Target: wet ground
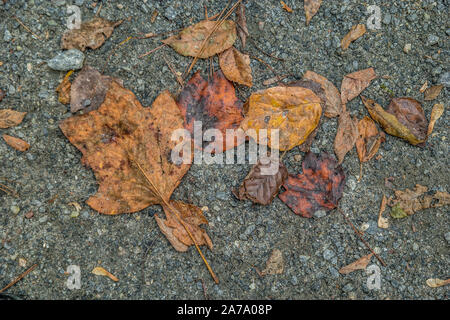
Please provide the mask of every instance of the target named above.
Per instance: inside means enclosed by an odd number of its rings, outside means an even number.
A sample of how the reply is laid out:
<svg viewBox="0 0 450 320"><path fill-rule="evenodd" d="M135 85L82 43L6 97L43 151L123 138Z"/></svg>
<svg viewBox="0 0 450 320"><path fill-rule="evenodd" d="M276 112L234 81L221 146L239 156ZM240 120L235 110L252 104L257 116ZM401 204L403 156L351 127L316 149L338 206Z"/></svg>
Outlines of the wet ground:
<svg viewBox="0 0 450 320"><path fill-rule="evenodd" d="M80 164L81 153L62 135L57 123L71 115L67 106L59 104L55 90L65 73L51 70L45 62L59 52L61 36L66 29L67 5L76 4L81 10L83 21L91 19L100 6L89 0L23 1L0 1L0 86L7 94L0 106L28 113L20 125L0 132L24 139L32 146L27 152L15 151L0 140L0 182L17 189L18 199L0 192L0 288L36 262L38 267L6 292L28 299L205 299L237 299L449 299L448 287L430 288L424 282L430 278L448 279L450 234L448 207L428 209L402 220L389 219L390 229L377 228L377 217L382 195L393 196L393 191L385 185L385 178L392 177L394 189L413 188L415 184L427 185L431 191L449 191L449 112L444 113L424 148L415 147L390 135L379 151L380 158L365 163L363 176L359 183L359 162L355 149L346 156L343 166L348 177L340 207L357 227L365 230L364 237L386 263L385 268L373 257L371 263L380 267L381 287L377 290L367 286L368 275L361 270L343 276L336 271L369 252L337 210L308 219L297 216L277 198L266 207L236 200L230 191L247 175L251 165L193 165L172 197L210 208L205 214L210 223L207 230L214 244L214 251L203 250L221 283L214 284L194 247L186 253L176 252L159 230L153 216L163 210L155 205L133 215L101 216L84 203L98 189L93 172ZM302 1L285 1L294 11L288 14L276 0L246 1L248 27L252 38L244 51L268 63L278 75L291 74L287 81L299 79L307 69L324 75L339 88L344 74L373 66L379 76L363 94L386 107L391 95L412 97L422 102L428 119L434 102L448 103L448 87L444 89L435 101L425 102L419 89L426 80L430 85L449 81L448 0L422 1L325 1L310 25L306 27ZM99 16L113 20L132 18L120 25L100 49L85 51L86 63L124 81L124 85L135 93L144 106L149 106L161 91L168 89L175 94L179 87L163 56L181 73L192 61L167 47L143 58L138 57L160 45L162 37L129 41L119 46L124 39L140 33L160 33L185 27L204 19L203 3L207 5L210 15L220 12L228 1L110 1L105 0ZM367 5L378 5L381 10L381 30L370 30L345 51L340 49L340 41L353 25L367 22ZM273 71L256 59L251 60L254 88L237 87L243 101L254 91L265 88L263 81L274 76ZM324 119L311 150L332 152L337 119ZM253 267L262 270L273 249L280 249L286 267L282 274L260 277ZM64 274L69 265L78 265L81 271L81 289L71 291L66 284L68 276ZM296 155L305 156L296 148L286 154L285 161L290 172L301 172L301 163ZM352 115L362 118L367 112L358 97L346 105ZM99 264L119 278L118 283L90 273ZM199 60L195 68L208 74L208 62ZM73 217L75 209L71 202L78 202L82 209L77 217ZM263 54L256 46L265 52L285 60L280 61ZM150 19L155 10L159 13L153 24ZM34 215L30 220L24 216L31 210ZM403 50L408 43L412 46L407 54ZM19 21L39 37L34 37Z"/></svg>

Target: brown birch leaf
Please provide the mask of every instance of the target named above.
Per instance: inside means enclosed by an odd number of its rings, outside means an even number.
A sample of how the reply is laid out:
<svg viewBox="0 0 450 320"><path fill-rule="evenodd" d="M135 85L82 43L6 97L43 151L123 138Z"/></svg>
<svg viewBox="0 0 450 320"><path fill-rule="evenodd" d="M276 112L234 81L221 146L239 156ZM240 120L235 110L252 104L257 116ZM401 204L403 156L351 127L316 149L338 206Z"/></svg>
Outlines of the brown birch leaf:
<svg viewBox="0 0 450 320"><path fill-rule="evenodd" d="M341 268L339 271L339 273L344 274L348 274L354 271L359 270L364 270L370 262L371 258L373 255L373 253L371 253L361 258L346 266Z"/></svg>
<svg viewBox="0 0 450 320"><path fill-rule="evenodd" d="M334 151L338 159L338 163L340 164L344 161L345 156L354 146L358 137L358 132L357 119L352 119L348 111L344 110L340 115L338 121L338 127L334 143Z"/></svg>
<svg viewBox="0 0 450 320"><path fill-rule="evenodd" d="M274 249L266 263L266 267L263 271L262 269L261 275L265 276L266 275L271 275L282 274L284 271L284 261L282 253L279 249Z"/></svg>
<svg viewBox="0 0 450 320"><path fill-rule="evenodd" d="M243 54L233 47L231 47L219 55L219 64L222 71L226 78L231 81L250 87L252 87L252 71L250 65L250 59L248 55Z"/></svg>
<svg viewBox="0 0 450 320"><path fill-rule="evenodd" d="M30 145L25 141L19 138L14 137L4 134L3 133L3 138L8 145L17 150L23 152L29 149Z"/></svg>
<svg viewBox="0 0 450 320"><path fill-rule="evenodd" d="M344 105L359 95L366 88L371 84L369 83L377 77L373 68L367 68L369 69L360 70L350 74L346 75L343 80L341 86L341 94L342 104Z"/></svg>
<svg viewBox="0 0 450 320"><path fill-rule="evenodd" d="M435 104L433 107L431 115L430 120L427 131L427 136L430 136L434 128L436 122L442 115L444 111L444 105L442 104Z"/></svg>
<svg viewBox="0 0 450 320"><path fill-rule="evenodd" d="M209 35L213 31L216 21L204 20L194 25L187 27L178 34L161 41L170 46L181 55L203 58L208 58L220 53L233 46L237 36L235 23L231 20L225 20L221 25L209 38L205 45L204 49L201 54L199 54L204 41Z"/></svg>
<svg viewBox="0 0 450 320"><path fill-rule="evenodd" d="M312 80L320 84L325 93L326 102L325 103L324 115L330 118L338 116L342 111L341 95L338 90L333 83L326 78L312 71L307 71L302 79L307 79Z"/></svg>
<svg viewBox="0 0 450 320"><path fill-rule="evenodd" d="M112 80L114 80L118 83L123 86L122 80L100 74L97 70L92 67L85 65L73 82L70 92L70 102L71 112L74 113L80 110L84 110L85 112L97 109L103 102L110 86Z"/></svg>
<svg viewBox="0 0 450 320"><path fill-rule="evenodd" d="M341 41L341 49L346 50L352 42L356 40L366 33L366 28L364 24L357 24L359 25L354 25Z"/></svg>
<svg viewBox="0 0 450 320"><path fill-rule="evenodd" d="M247 36L249 35L249 34L246 21L245 9L245 5L241 2L238 6L236 10L237 26L237 32L242 44L242 49L245 49Z"/></svg>
<svg viewBox="0 0 450 320"><path fill-rule="evenodd" d="M315 16L319 9L322 3L322 0L304 0L304 7L306 18L306 25L309 25L310 22L313 17Z"/></svg>
<svg viewBox="0 0 450 320"><path fill-rule="evenodd" d="M427 101L431 101L437 98L439 95L444 86L441 83L440 85L436 85L429 88L425 90L424 95L424 100Z"/></svg>
<svg viewBox="0 0 450 320"><path fill-rule="evenodd" d="M260 161L254 165L246 177L237 191L233 190L233 192L238 199L243 200L247 199L255 203L266 205L270 204L275 197L288 176L288 172L283 163L271 159L269 163L264 164ZM271 174L265 174L264 170L269 170ZM275 166L276 170L272 170Z"/></svg>
<svg viewBox="0 0 450 320"><path fill-rule="evenodd" d="M15 111L11 109L1 109L0 112L0 128L4 129L16 126L20 124L27 113L28 112L21 112Z"/></svg>
<svg viewBox="0 0 450 320"><path fill-rule="evenodd" d="M102 18L97 17L87 22L82 23L79 29L74 29L66 31L63 35L61 41L61 49L70 49L74 48L83 51L87 48L96 49L103 45L104 42L112 35L114 28L121 24L122 21L113 22Z"/></svg>
<svg viewBox="0 0 450 320"><path fill-rule="evenodd" d="M371 118L366 116L358 122L358 137L356 141L356 147L358 155L360 162L366 162L373 158L377 152L382 142L385 141L385 136L384 132L379 132L374 122Z"/></svg>

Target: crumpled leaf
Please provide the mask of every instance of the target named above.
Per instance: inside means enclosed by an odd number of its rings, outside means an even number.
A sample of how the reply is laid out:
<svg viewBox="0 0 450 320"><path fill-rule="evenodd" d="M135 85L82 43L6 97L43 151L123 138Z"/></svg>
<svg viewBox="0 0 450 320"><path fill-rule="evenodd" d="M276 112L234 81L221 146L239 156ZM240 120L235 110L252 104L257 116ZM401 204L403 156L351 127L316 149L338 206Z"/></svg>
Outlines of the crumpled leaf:
<svg viewBox="0 0 450 320"><path fill-rule="evenodd" d="M293 11L292 8L289 7L285 2L281 0L280 3L281 4L283 9L290 13L294 12Z"/></svg>
<svg viewBox="0 0 450 320"><path fill-rule="evenodd" d="M433 107L427 131L427 136L430 136L434 128L434 126L436 122L442 115L444 111L444 105L442 104L435 104Z"/></svg>
<svg viewBox="0 0 450 320"><path fill-rule="evenodd" d="M325 93L325 100L326 98L325 104L324 115L330 118L338 116L342 111L341 95L338 90L333 83L326 78L312 71L307 71L303 77L303 79L308 79L316 82L320 84Z"/></svg>
<svg viewBox="0 0 450 320"><path fill-rule="evenodd" d="M268 275L272 275L281 274L284 272L284 261L282 252L278 249L274 249L266 263L266 267L261 273L262 276Z"/></svg>
<svg viewBox="0 0 450 320"><path fill-rule="evenodd" d="M359 159L361 163L366 162L373 158L377 152L382 142L385 141L385 136L384 132L379 132L374 122L371 118L366 116L358 122L358 137L356 141L356 147Z"/></svg>
<svg viewBox="0 0 450 320"><path fill-rule="evenodd" d="M16 126L20 124L27 113L28 112L21 112L15 111L11 109L3 109L1 110L0 111L0 128L4 129Z"/></svg>
<svg viewBox="0 0 450 320"><path fill-rule="evenodd" d="M99 74L97 70L87 65L85 65L73 82L70 93L71 112L74 113L80 110L84 110L85 112L97 109L103 102L113 79L122 86L123 86L122 80Z"/></svg>
<svg viewBox="0 0 450 320"><path fill-rule="evenodd" d="M204 229L200 228L200 224L208 224L208 222L204 216L201 209L191 204L187 204L180 201L170 201L170 203L178 212L178 214L198 245L207 245L212 251L213 245L211 240ZM182 223L177 218L170 208L164 205L163 204L164 211L167 219L163 219L156 215L155 216L157 223L163 233L176 250L180 252L184 252L188 250L188 247L194 244L188 234Z"/></svg>
<svg viewBox="0 0 450 320"><path fill-rule="evenodd" d="M70 99L71 83L69 80L70 76L73 72L73 70L70 70L65 76L61 82L55 90L58 94L58 101L63 104L68 104L70 103Z"/></svg>
<svg viewBox="0 0 450 320"><path fill-rule="evenodd" d="M366 255L350 264L341 268L339 271L339 273L344 274L348 274L354 271L359 270L365 270L370 261L373 255L373 253L369 253L371 254Z"/></svg>
<svg viewBox="0 0 450 320"><path fill-rule="evenodd" d="M341 49L346 50L352 42L356 40L366 33L366 28L364 24L357 24L359 25L354 25L341 41Z"/></svg>
<svg viewBox="0 0 450 320"><path fill-rule="evenodd" d="M277 194L280 188L288 177L288 172L283 163L272 159L268 158L269 162L264 164L260 161L254 165L246 177L237 191L233 190L233 192L238 199L242 200L247 199L259 204L266 205L270 204ZM279 168L275 174L269 175L264 175L261 169L266 167L267 171L272 165L276 166L275 161L278 162Z"/></svg>
<svg viewBox="0 0 450 320"><path fill-rule="evenodd" d="M306 18L306 25L309 25L309 23L313 17L314 16L315 16L319 9L322 3L322 0L304 0L304 7Z"/></svg>
<svg viewBox="0 0 450 320"><path fill-rule="evenodd" d="M116 282L120 280L115 276L102 267L95 267L92 271L92 273L96 275L105 276Z"/></svg>
<svg viewBox="0 0 450 320"><path fill-rule="evenodd" d="M358 131L357 120L356 118L352 119L348 111L345 110L340 114L338 122L338 127L334 143L334 151L341 165L346 155L354 146L358 137Z"/></svg>
<svg viewBox="0 0 450 320"><path fill-rule="evenodd" d="M19 138L14 137L4 134L3 133L3 138L8 145L15 149L23 152L29 149L30 145L25 141Z"/></svg>
<svg viewBox="0 0 450 320"><path fill-rule="evenodd" d="M379 228L387 229L389 226L389 224L388 219L383 217L382 215L385 210L387 203L387 199L385 195L383 195L382 201L380 207L378 217L378 223L377 223Z"/></svg>
<svg viewBox="0 0 450 320"><path fill-rule="evenodd" d="M99 183L99 188L96 194L87 200L87 204L101 213L112 215L139 211L153 204L160 204L162 198L168 202L171 195L189 168L191 164L182 164L178 166L171 162L171 150L177 143L171 140L172 131L183 127L183 120L182 115L174 100L168 91L161 93L154 102L151 108L143 108L132 92L112 81L103 103L99 108L86 114L74 116L66 119L59 126L66 137L83 153L82 162L87 166L92 168ZM161 197L150 187L146 177L150 178L153 183L157 187ZM137 164L141 167L146 176L142 173Z"/></svg>
<svg viewBox="0 0 450 320"><path fill-rule="evenodd" d="M430 287L435 288L443 286L450 284L450 279L444 280L436 278L426 279L426 284Z"/></svg>
<svg viewBox="0 0 450 320"><path fill-rule="evenodd" d="M360 70L350 74L346 75L343 80L341 86L341 96L342 104L346 105L345 104L350 101L356 97L366 88L371 84L369 83L377 77L373 68L367 68L369 69Z"/></svg>
<svg viewBox="0 0 450 320"><path fill-rule="evenodd" d="M242 112L243 112L242 102L236 97L234 85L226 79L221 71L216 71L211 80L207 81L197 72L189 81L183 89L178 98L177 102L185 121L185 128L194 134L194 121L201 121L203 132L212 128L218 129L222 133L223 137L212 142L208 143L204 142L204 147L219 153L227 149L227 144L225 138L227 129L237 129L243 118ZM237 146L234 143L231 147Z"/></svg>
<svg viewBox="0 0 450 320"><path fill-rule="evenodd" d="M248 101L248 112L245 118L241 123L241 127L248 135L261 144L265 144L265 141L259 141L260 129L267 129L267 145L272 148L276 147L271 140L271 131L274 129L279 129L279 151L289 150L303 143L318 125L322 111L320 98L309 89L301 87L293 87L279 86L260 91L252 94Z"/></svg>
<svg viewBox="0 0 450 320"><path fill-rule="evenodd" d="M222 71L226 78L231 81L248 86L248 87L252 87L252 71L250 65L250 59L248 55L243 54L233 47L231 47L220 54L219 59L219 64Z"/></svg>
<svg viewBox="0 0 450 320"><path fill-rule="evenodd" d="M450 204L450 194L446 192L441 192L439 191L432 195L427 194L428 188L417 184L413 190L405 189L404 191L396 190L395 193L396 198L388 200L388 204L392 207L391 215L395 218L402 218L415 213L418 211L423 210L429 208L434 208L444 206Z"/></svg>
<svg viewBox="0 0 450 320"><path fill-rule="evenodd" d="M202 58L207 58L220 53L231 47L237 38L235 22L231 20L225 20L221 25L209 38L201 54L199 54L204 41L209 35L214 28L216 21L204 20L194 25L187 27L178 34L161 41L170 46L181 55Z"/></svg>
<svg viewBox="0 0 450 320"><path fill-rule="evenodd" d="M294 213L310 219L315 211L322 210L329 211L337 206L342 195L345 184L345 174L342 168L333 157L326 153L316 154L308 152L302 164L303 173L296 176L290 174L283 186L287 190L278 196Z"/></svg>
<svg viewBox="0 0 450 320"><path fill-rule="evenodd" d="M122 21L113 22L102 18L97 17L89 21L82 23L79 29L74 29L66 31L63 35L61 41L61 49L72 49L74 48L83 51L87 48L96 49L103 45L104 42L112 35L114 28L121 24Z"/></svg>
<svg viewBox="0 0 450 320"><path fill-rule="evenodd" d="M379 123L386 133L403 139L414 145L418 145L426 141L427 137L427 131L428 123L426 119L422 108L419 102L410 98L396 98L392 100L388 108L385 110L373 100L361 96L362 101L366 107L373 120Z"/></svg>
<svg viewBox="0 0 450 320"><path fill-rule="evenodd" d="M444 86L441 83L440 85L436 85L429 88L425 90L424 95L424 100L427 101L435 100L440 93Z"/></svg>
<svg viewBox="0 0 450 320"><path fill-rule="evenodd" d="M247 36L249 35L249 34L246 21L245 9L245 5L241 2L238 6L236 10L236 14L237 22L236 20L237 28L237 33L241 41L242 45L242 49L245 49Z"/></svg>

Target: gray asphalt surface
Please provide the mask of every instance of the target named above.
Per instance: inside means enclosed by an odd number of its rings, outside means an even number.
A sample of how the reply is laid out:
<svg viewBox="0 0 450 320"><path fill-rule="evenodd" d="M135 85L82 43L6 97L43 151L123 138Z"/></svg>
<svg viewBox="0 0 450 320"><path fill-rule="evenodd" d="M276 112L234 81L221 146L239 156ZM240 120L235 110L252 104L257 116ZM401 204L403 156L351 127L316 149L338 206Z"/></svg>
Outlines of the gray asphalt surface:
<svg viewBox="0 0 450 320"><path fill-rule="evenodd" d="M193 165L172 197L210 208L205 214L210 223L207 230L214 244L214 251L204 250L206 257L222 282L214 284L194 247L186 253L177 253L159 230L152 215L163 212L159 206L152 206L138 213L115 216L101 216L84 203L98 189L93 173L80 163L81 154L63 135L57 124L71 115L67 107L59 103L55 90L65 73L51 70L45 62L60 52L60 37L66 29L67 5L74 3L80 7L83 21L90 20L98 9L90 0L25 1L7 0L0 3L0 86L7 94L0 107L29 112L21 125L0 131L27 140L32 147L26 152L15 151L0 140L0 181L16 189L20 195L17 199L0 191L0 289L33 264L39 264L36 269L6 292L28 299L205 299L203 282L207 297L213 299L449 299L449 287L430 288L425 284L428 278L449 278L449 220L448 207L428 209L402 220L389 219L390 229L377 228L377 217L382 195L392 196L394 191L385 186L385 178L392 177L394 189L413 188L415 184L427 185L431 191L449 191L449 111L444 113L424 148L415 147L390 135L379 150L380 160L373 159L364 165L364 175L359 183L359 162L355 149L347 155L343 165L348 178L340 206L356 226L364 230L364 237L386 263L385 268L373 257L371 263L380 267L381 288L372 290L367 285L368 274L361 270L343 276L336 271L369 252L337 210L310 220L297 216L277 198L267 208L236 200L230 192L248 173L251 165ZM376 79L363 94L386 107L391 96L409 96L422 102L428 119L434 102L448 103L448 86L435 101L425 102L419 89L426 80L430 84L449 83L448 0L403 1L325 1L310 25L306 27L302 0L285 1L294 11L289 13L282 9L278 0L246 1L248 29L255 44L264 51L285 60L279 61L263 55L250 41L245 51L265 61L280 75L291 74L287 81L302 77L305 71L312 70L325 76L339 88L344 74L373 66L379 76L390 76ZM175 94L180 87L162 57L166 57L177 71L184 71L191 61L167 47L145 58L138 57L159 45L162 38L129 41L121 47L116 46L130 36L148 32L160 33L185 27L204 19L203 3L207 5L210 15L220 12L228 1L111 1L104 1L100 16L112 20L133 18L119 26L100 49L85 51L85 62L111 76L123 79L124 85L135 93L144 106L149 106L161 90L168 89ZM381 9L381 30L370 30L344 52L340 48L340 41L353 25L367 22L367 5L378 5ZM332 152L337 119L324 119L311 150ZM237 87L240 97L245 101L252 91L265 88L263 81L274 76L273 72L257 60L251 59L254 88ZM285 268L283 274L260 277L252 266L262 270L273 249L279 249L284 256ZM68 276L64 274L69 265L78 265L81 271L81 289L71 291L66 284ZM294 159L295 155L305 155L296 148L285 155L285 162L290 172L301 172L301 162ZM352 115L362 118L367 112L358 97L346 105ZM99 264L119 278L118 282L91 274L91 270ZM199 60L195 68L207 74L208 62ZM78 202L82 208L78 217L71 217L75 209L69 202ZM37 39L11 16L16 17L42 39ZM149 21L155 9L159 13L154 23ZM30 210L35 214L30 220L24 217ZM406 44L412 45L408 54L403 51Z"/></svg>

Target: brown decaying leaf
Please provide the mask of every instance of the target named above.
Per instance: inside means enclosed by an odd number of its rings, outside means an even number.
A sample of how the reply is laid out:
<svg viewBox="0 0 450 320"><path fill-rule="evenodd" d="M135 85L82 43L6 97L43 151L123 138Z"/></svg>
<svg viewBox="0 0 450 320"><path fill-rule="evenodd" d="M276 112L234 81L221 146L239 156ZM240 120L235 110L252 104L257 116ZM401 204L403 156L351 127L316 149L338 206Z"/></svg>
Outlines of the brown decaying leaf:
<svg viewBox="0 0 450 320"><path fill-rule="evenodd" d="M237 32L242 44L242 49L245 49L247 36L249 35L249 34L246 21L245 9L245 5L241 2L238 6L236 10L237 26Z"/></svg>
<svg viewBox="0 0 450 320"><path fill-rule="evenodd" d="M354 25L341 41L341 47L344 51L345 50L349 47L350 43L356 40L366 33L366 28L364 24L357 24L359 25Z"/></svg>
<svg viewBox="0 0 450 320"><path fill-rule="evenodd" d="M281 4L283 9L290 13L294 12L293 11L292 8L289 7L285 2L281 0L280 3Z"/></svg>
<svg viewBox="0 0 450 320"><path fill-rule="evenodd" d="M444 86L441 83L440 85L436 85L429 88L425 90L424 95L424 100L427 101L435 100L440 93Z"/></svg>
<svg viewBox="0 0 450 320"><path fill-rule="evenodd" d="M338 127L334 143L334 151L337 157L340 165L342 163L346 155L354 146L358 137L358 127L356 118L352 119L348 111L344 110L340 115L338 121Z"/></svg>
<svg viewBox="0 0 450 320"><path fill-rule="evenodd" d="M97 109L103 102L107 92L113 79L121 85L123 85L121 80L102 75L95 69L87 65L85 65L73 82L70 93L71 112L74 113L80 110L87 112Z"/></svg>
<svg viewBox="0 0 450 320"><path fill-rule="evenodd" d="M385 110L373 100L361 96L362 101L373 119L380 124L384 131L389 134L403 139L414 145L419 145L426 141L428 124L422 109L420 103L413 99L407 98L399 98L393 99L387 110Z"/></svg>
<svg viewBox="0 0 450 320"><path fill-rule="evenodd" d="M242 200L247 199L259 204L266 205L270 204L275 197L288 176L288 171L281 161L279 162L272 159L271 162L264 164L260 161L252 167L249 173L245 178L238 190L233 190L233 192L238 199ZM272 166L278 166L279 168L275 174L269 175L264 175L260 169L264 168L268 169Z"/></svg>
<svg viewBox="0 0 450 320"><path fill-rule="evenodd" d="M94 209L105 214L115 214L136 212L143 209L152 204L158 204L162 201L148 186L146 179L134 163L140 164L146 174L158 188L164 199L168 201L173 191L178 185L190 166L186 164L178 166L171 162L171 150L176 145L176 141L171 141L171 133L178 128L183 128L183 118L174 100L168 91L161 93L154 102L151 108L143 108L132 92L113 81L103 103L98 109L83 115L73 116L63 121L59 126L70 142L76 146L83 154L82 162L92 168L100 185L97 194L88 199L87 203Z"/></svg>
<svg viewBox="0 0 450 320"><path fill-rule="evenodd" d="M266 263L266 267L261 273L262 276L268 275L272 275L281 274L284 272L284 261L282 252L278 249L274 249Z"/></svg>
<svg viewBox="0 0 450 320"><path fill-rule="evenodd" d="M373 68L367 68L369 69L360 70L350 74L346 75L343 80L341 86L341 96L342 104L346 105L345 104L350 101L356 97L366 88L371 84L369 83L377 77Z"/></svg>
<svg viewBox="0 0 450 320"><path fill-rule="evenodd" d="M30 145L25 141L19 138L14 137L4 134L3 133L3 138L8 145L15 149L23 152L29 149Z"/></svg>
<svg viewBox="0 0 450 320"><path fill-rule="evenodd" d="M4 129L7 128L13 127L19 125L23 120L26 114L26 112L21 112L15 111L11 109L3 109L1 110L0 111L0 128Z"/></svg>
<svg viewBox="0 0 450 320"><path fill-rule="evenodd" d="M61 49L70 49L74 48L83 51L87 48L94 49L98 48L112 35L114 28L121 24L123 21L114 22L101 18L97 17L89 21L82 23L79 29L74 29L66 31L63 35L61 41Z"/></svg>
<svg viewBox="0 0 450 320"><path fill-rule="evenodd" d="M360 162L366 162L370 160L377 152L382 142L385 141L385 136L384 132L379 132L374 122L371 118L366 116L358 122L358 137L356 141L356 147L358 155Z"/></svg>
<svg viewBox="0 0 450 320"><path fill-rule="evenodd" d="M304 7L306 18L306 25L309 25L310 22L313 17L315 16L319 9L322 3L322 0L304 0Z"/></svg>
<svg viewBox="0 0 450 320"><path fill-rule="evenodd" d="M6 95L6 94L1 88L0 91L0 103Z"/></svg>
<svg viewBox="0 0 450 320"><path fill-rule="evenodd" d="M212 251L213 247L212 242L205 230L200 228L200 224L208 224L208 222L204 216L201 209L191 204L187 204L180 201L170 201L170 203L179 213L180 218L181 218L198 245L207 245ZM164 211L167 219L163 219L156 215L155 218L162 232L177 251L182 252L187 251L188 247L194 244L183 225L179 221L178 219L167 206L163 205Z"/></svg>
<svg viewBox="0 0 450 320"><path fill-rule="evenodd" d="M203 230L198 228L199 217L196 212L187 212L187 210L195 210L195 207L178 202L169 202L171 195L189 168L190 164L175 165L171 160L171 152L177 143L170 138L174 130L183 128L183 117L176 103L168 91L161 93L154 102L151 108L143 108L132 92L124 88L113 80L103 103L98 109L83 115L74 116L63 121L59 126L65 135L83 154L82 162L92 168L99 183L98 192L86 201L88 205L101 213L112 215L139 211L154 203L162 205L166 213L167 220L158 220L162 231L173 244L173 237L179 237L178 241L188 246L190 242L186 241L184 233L180 231L172 216L184 221L176 221L189 230L195 241L200 234L199 244L211 244Z"/></svg>
<svg viewBox="0 0 450 320"><path fill-rule="evenodd" d="M212 128L218 129L222 134L223 138L226 137L226 129L237 129L243 118L242 112L243 112L242 102L236 97L234 85L227 80L221 71L216 71L211 80L207 81L197 72L189 81L183 89L178 98L177 102L183 116L185 128L194 134L194 121L201 121L203 132ZM209 144L205 142L204 147L212 153L219 153L227 149L227 140L218 138ZM237 143L228 144L229 148L234 148L239 143L239 139Z"/></svg>
<svg viewBox="0 0 450 320"><path fill-rule="evenodd" d="M181 55L196 57L198 54L198 58L207 58L220 53L231 47L234 43L237 37L236 30L236 26L234 22L230 20L225 20L215 32L211 36L208 40L201 54L199 55L202 45L204 41L215 27L216 21L204 20L194 25L187 27L178 34L161 41L170 46Z"/></svg>
<svg viewBox="0 0 450 320"><path fill-rule="evenodd" d="M266 144L272 148L278 147L272 143L272 129L279 129L279 144L278 148L282 151L289 150L303 143L318 125L322 113L321 100L309 89L301 87L295 87L279 86L260 91L252 94L248 101L248 111L244 120L241 124L241 127L246 133L260 144ZM267 143L260 136L259 129L267 129Z"/></svg>
<svg viewBox="0 0 450 320"><path fill-rule="evenodd" d="M421 88L420 87L419 92L423 93L428 87L428 81L425 81Z"/></svg>
<svg viewBox="0 0 450 320"><path fill-rule="evenodd" d="M348 274L354 271L359 270L365 270L370 261L372 256L373 256L373 253L371 253L361 258L346 266L342 267L339 271L339 273L344 274Z"/></svg>
<svg viewBox="0 0 450 320"><path fill-rule="evenodd" d="M326 98L324 114L325 116L330 118L338 116L342 111L341 95L338 90L333 83L326 78L312 71L307 71L303 77L303 79L307 79L312 80L320 84L325 93L325 98Z"/></svg>
<svg viewBox="0 0 450 320"><path fill-rule="evenodd" d="M69 80L70 76L73 72L73 70L70 70L66 75L58 86L55 91L58 93L58 101L63 104L68 104L70 103L70 99L71 83Z"/></svg>
<svg viewBox="0 0 450 320"><path fill-rule="evenodd" d="M434 128L436 122L442 115L444 111L444 105L442 104L435 104L433 107L427 131L427 136L430 136Z"/></svg>
<svg viewBox="0 0 450 320"><path fill-rule="evenodd" d="M379 211L378 218L378 227L381 228L386 229L389 227L389 223L387 218L382 217L382 215L384 212L386 208L387 203L387 199L385 195L383 193L383 196Z"/></svg>
<svg viewBox="0 0 450 320"><path fill-rule="evenodd" d="M450 279L444 280L436 278L430 278L432 279L427 279L426 282L427 285L432 288L435 288L443 286L450 284Z"/></svg>
<svg viewBox="0 0 450 320"><path fill-rule="evenodd" d="M105 276L116 282L120 280L115 276L102 267L95 267L92 271L92 273L96 275Z"/></svg>
<svg viewBox="0 0 450 320"><path fill-rule="evenodd" d="M226 78L231 81L248 86L248 87L252 87L252 71L250 65L250 59L248 55L243 54L233 47L231 47L219 55L219 64L222 71Z"/></svg>
<svg viewBox="0 0 450 320"><path fill-rule="evenodd" d="M321 153L319 156L309 151L302 162L303 173L296 176L290 174L283 186L286 190L278 196L294 213L310 219L315 211L322 210L328 211L336 207L342 195L345 184L345 174L343 168L339 165L333 157L326 153Z"/></svg>
<svg viewBox="0 0 450 320"><path fill-rule="evenodd" d="M428 188L424 186L417 184L413 190L405 189L404 191L396 190L395 193L396 198L387 200L390 206L397 206L405 212L406 214L411 215L421 210L449 205L450 203L450 194L446 192L442 192L438 191L433 195L424 194L428 191Z"/></svg>

